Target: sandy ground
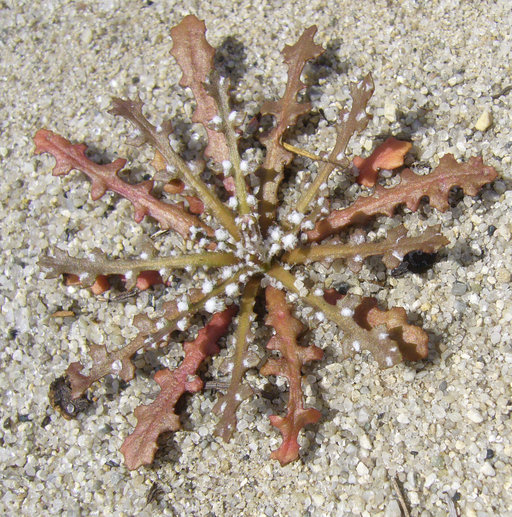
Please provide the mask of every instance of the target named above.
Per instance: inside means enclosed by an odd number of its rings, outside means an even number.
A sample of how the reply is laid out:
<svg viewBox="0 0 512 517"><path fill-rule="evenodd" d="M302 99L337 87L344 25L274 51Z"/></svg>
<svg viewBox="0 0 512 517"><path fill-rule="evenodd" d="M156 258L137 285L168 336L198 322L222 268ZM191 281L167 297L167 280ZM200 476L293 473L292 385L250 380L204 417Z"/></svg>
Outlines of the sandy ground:
<svg viewBox="0 0 512 517"><path fill-rule="evenodd" d="M0 66L1 259L0 438L0 512L5 515L94 515L401 516L395 479L411 515L512 516L512 343L509 329L512 318L511 183L511 37L512 15L509 1L483 2L436 1L430 2L339 1L251 2L153 2L111 0L100 2L0 2L1 55ZM278 50L297 39L307 25L318 25L316 40L328 50L306 73L315 112L331 122L348 98L348 83L372 72L377 87L369 108L374 116L365 133L351 142L351 154L366 152L389 134L413 140L412 165L425 172L449 151L461 161L480 154L502 177L475 199L464 197L451 211L440 215L426 206L416 214L402 213L396 218L414 229L438 223L451 242L429 273L392 278L367 266L357 278L343 270L314 269L317 280L346 281L354 292L376 295L387 306L401 305L430 332L429 360L380 371L370 356L363 354L343 363L336 360L337 337L319 339L326 360L308 369L305 387L308 403L322 410L322 420L303 434L301 460L283 468L268 457L279 441L266 415L283 410L283 400L252 399L240 411L239 431L228 445L213 437L215 393L206 392L189 399L183 414L183 430L169 438L152 467L129 472L118 449L134 424L133 409L157 395L150 368L160 363L156 355L137 360L140 376L126 387L109 378L95 390L95 404L73 421L64 420L48 405L48 386L73 361L86 359L88 341L118 346L134 335L130 317L153 303L154 295L146 293L125 303L107 303L83 290L64 288L58 279L45 279L36 261L54 245L78 255L98 246L115 256L135 254L138 240L158 229L150 220L135 225L130 204L108 196L91 202L87 182L76 172L63 179L50 176L53 158L32 156L32 135L44 126L78 142L86 142L105 161L121 155L133 160L139 173L151 152L126 146L127 124L106 114L112 95L134 97L139 91L154 119L174 118L178 137L186 136L193 104L189 93L178 86L180 72L169 53L169 29L190 12L206 21L210 44L223 49L223 66L237 82L238 101L252 115L265 98L276 98L282 90L286 73ZM316 133L296 142L316 152L328 150L334 135L324 122ZM60 309L75 311L75 318L51 318ZM493 118L478 131L475 124L485 111ZM178 348L166 361L175 365L181 356Z"/></svg>

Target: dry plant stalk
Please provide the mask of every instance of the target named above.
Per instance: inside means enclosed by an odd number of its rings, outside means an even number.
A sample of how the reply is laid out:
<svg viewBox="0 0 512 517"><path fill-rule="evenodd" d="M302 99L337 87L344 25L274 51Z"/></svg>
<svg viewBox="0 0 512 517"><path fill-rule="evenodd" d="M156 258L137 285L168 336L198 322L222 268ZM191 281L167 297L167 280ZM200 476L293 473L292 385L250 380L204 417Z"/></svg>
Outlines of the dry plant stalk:
<svg viewBox="0 0 512 517"><path fill-rule="evenodd" d="M305 64L321 55L324 48L314 42L316 27L308 27L294 45L284 47L283 55L289 74L283 97L263 103L260 113L274 117L274 126L259 137L267 152L262 164L253 166L240 155L238 141L241 129L238 115L230 108L230 82L213 69L215 51L206 40L204 22L188 15L172 30L173 54L182 70L181 86L190 88L197 104L191 121L203 124L207 140L203 160L191 165L170 145L171 121L153 125L145 118L142 101L113 98L111 113L126 118L137 130L133 145L150 145L155 152L151 165L165 176L164 192L186 199L186 204L153 195L154 179L133 186L119 177L127 161L121 158L101 166L86 156L86 144L75 144L47 129L39 129L34 138L36 153L50 153L56 160L52 173L57 176L79 169L91 179L91 198L99 199L108 189L132 202L137 223L148 215L164 230L173 230L183 239L185 252L170 250L163 257L141 251L140 257L112 259L98 249L78 259L57 248L39 261L49 278L59 276L100 293L109 288L110 277L121 276L128 290L149 288L157 282L169 283L173 275L200 272L200 285L164 304L161 312L152 318L141 312L132 320L139 334L119 350L93 344L89 347L92 365L87 372L79 361L70 365L53 401L79 401L94 383L107 375L116 375L127 382L135 376L134 356L152 348L164 353L172 343L171 332L187 330L194 314L212 314L210 321L184 345L184 360L176 370L163 369L154 374L161 391L153 402L135 409L138 425L120 449L130 470L152 463L160 433L181 428L174 407L183 393L200 391L204 385L198 374L201 363L219 351L219 342L233 321L235 345L229 358L230 379L216 383L225 388L213 410L219 416L215 433L228 441L236 430L236 411L257 391L245 381L245 372L257 366L249 346L258 322L256 306L264 288L266 299L266 325L275 332L266 345L271 354L261 369L262 375L286 377L290 389L285 416L272 415L269 420L282 434L282 445L270 455L284 465L299 458L301 429L322 419L320 410L307 407L302 388L302 368L305 363L322 360L325 348L334 347L340 360L348 359L366 349L383 369L407 360L421 360L428 355L428 336L422 328L408 323L404 308L379 309L374 299L349 294L344 296L308 282L308 263L343 258L356 274L365 258L379 255L388 269L398 268L411 253L433 254L448 243L438 225L412 237L400 223L381 240L369 243L360 228L349 236L346 230L381 214L392 217L398 204L412 211L420 210L420 199L427 196L432 207L447 211L449 190L456 185L469 195L476 195L482 186L496 179L496 171L475 157L461 164L451 155L443 156L431 174L419 175L402 167L411 144L389 137L368 158L353 157L365 195L343 210L318 209L319 192L324 197L332 170L349 164L348 147L351 138L365 129L371 116L366 111L375 86L370 75L351 87L351 105L341 110L336 129L336 143L326 158L320 159L317 173L302 188L297 202L288 208L287 217L278 217L279 191L285 170L297 152L315 158L320 153L300 150L285 141L287 130L313 110L310 102L301 102L297 95L307 86L300 79ZM340 343L298 343L307 325L313 327L328 319L339 327ZM378 182L381 168L396 170L401 182L390 189ZM225 189L204 182L204 168L223 175ZM313 309L313 318L302 322L296 315L304 305ZM248 187L258 182L257 191ZM335 233L335 240L324 240Z"/></svg>

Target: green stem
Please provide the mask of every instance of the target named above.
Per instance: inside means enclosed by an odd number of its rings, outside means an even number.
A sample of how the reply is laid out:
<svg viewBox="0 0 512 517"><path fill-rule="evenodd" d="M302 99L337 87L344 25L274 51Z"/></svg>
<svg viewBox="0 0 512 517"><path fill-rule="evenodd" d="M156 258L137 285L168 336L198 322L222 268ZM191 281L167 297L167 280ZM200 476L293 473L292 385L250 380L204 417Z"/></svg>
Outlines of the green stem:
<svg viewBox="0 0 512 517"><path fill-rule="evenodd" d="M175 329L178 321L183 317L189 314L193 314L202 308L203 308L207 301L217 296L224 294L227 286L229 284L237 282L241 275L248 272L248 268L242 268L231 277L217 286L209 293L205 294L203 298L189 305L188 309L172 319L166 322L164 326L156 332L150 335L150 336L145 343L145 346L160 342L164 337Z"/></svg>
<svg viewBox="0 0 512 517"><path fill-rule="evenodd" d="M237 242L241 239L241 235L232 212L218 199L213 190L206 185L200 178L172 148L169 141L169 135L170 129L157 128L146 119L142 112L142 102L135 102L114 98L111 113L125 117L133 123L141 132L144 138L162 155L168 166L175 169L181 179L194 189L209 211L213 214Z"/></svg>
<svg viewBox="0 0 512 517"><path fill-rule="evenodd" d="M295 285L296 278L291 273L280 266L274 266L266 272L266 274L281 282L287 290L296 294L304 301L311 306L324 313L326 317L338 325L342 329L346 329L348 325L353 328L353 321L352 319L341 315L339 308L328 303L321 297L310 294L303 296Z"/></svg>
<svg viewBox="0 0 512 517"><path fill-rule="evenodd" d="M245 215L250 213L250 208L247 201L247 189L245 181L245 177L241 168L240 156L238 150L238 139L234 130L233 125L229 119L230 113L229 100L225 86L221 81L221 77L216 74L212 74L212 84L213 96L217 104L218 109L222 122L222 132L225 136L230 160L234 173L236 195L239 203L239 215Z"/></svg>
<svg viewBox="0 0 512 517"><path fill-rule="evenodd" d="M171 147L167 136L152 133L155 146L162 155L167 163L176 169L178 173L190 187L194 189L209 210L219 221L226 229L236 241L240 241L241 236L232 213L217 197L213 191L188 167L186 163Z"/></svg>
<svg viewBox="0 0 512 517"><path fill-rule="evenodd" d="M216 427L215 434L222 437L224 441L228 441L236 427L236 411L241 402L252 393L252 389L242 384L243 375L248 368L244 364L244 360L247 356L252 321L254 313L254 307L255 301L260 285L260 278L254 277L248 281L243 292L241 300L236 333L236 348L232 357L233 365L230 383L226 394L219 399L213 410L217 414L222 413L221 419Z"/></svg>
<svg viewBox="0 0 512 517"><path fill-rule="evenodd" d="M201 253L186 255L181 255L166 257L159 257L144 259L127 260L123 259L105 262L106 270L102 270L102 274L108 275L113 274L123 274L129 270L146 271L168 269L184 268L188 266L197 267L203 266L208 267L219 267L233 265L239 262L233 254L225 252L209 252L207 253Z"/></svg>

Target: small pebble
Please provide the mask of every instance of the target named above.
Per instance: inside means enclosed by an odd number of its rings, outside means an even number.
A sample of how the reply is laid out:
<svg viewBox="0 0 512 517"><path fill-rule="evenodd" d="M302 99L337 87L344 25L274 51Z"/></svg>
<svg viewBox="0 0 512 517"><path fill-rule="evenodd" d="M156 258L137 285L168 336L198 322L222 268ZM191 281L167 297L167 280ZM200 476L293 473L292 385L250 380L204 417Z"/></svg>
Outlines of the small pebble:
<svg viewBox="0 0 512 517"><path fill-rule="evenodd" d="M363 463L361 462L359 462L356 468L356 470L359 476L364 476L368 475L369 471L368 467Z"/></svg>
<svg viewBox="0 0 512 517"><path fill-rule="evenodd" d="M481 114L474 126L478 131L482 131L483 132L487 130L491 125L493 120L491 112L487 109L485 109Z"/></svg>
<svg viewBox="0 0 512 517"><path fill-rule="evenodd" d="M424 487L424 488L428 488L435 482L437 477L435 473L431 473L425 478Z"/></svg>
<svg viewBox="0 0 512 517"><path fill-rule="evenodd" d="M467 290L467 285L461 282L455 282L452 287L452 294L459 296L465 294Z"/></svg>
<svg viewBox="0 0 512 517"><path fill-rule="evenodd" d="M91 29L91 28L88 27L82 32L81 37L81 42L85 45L87 45L91 43L93 39L93 33Z"/></svg>
<svg viewBox="0 0 512 517"><path fill-rule="evenodd" d="M402 424L409 424L410 420L408 415L405 413L400 413L397 417L397 421Z"/></svg>
<svg viewBox="0 0 512 517"><path fill-rule="evenodd" d="M365 434L361 436L359 440L360 445L363 449L370 450L372 447L371 443L367 435Z"/></svg>
<svg viewBox="0 0 512 517"><path fill-rule="evenodd" d="M420 502L418 493L415 491L411 491L407 493L408 497L408 498L411 505L419 505Z"/></svg>
<svg viewBox="0 0 512 517"><path fill-rule="evenodd" d="M483 417L476 409L472 408L466 414L467 416L472 422L477 423L481 423L484 419Z"/></svg>
<svg viewBox="0 0 512 517"><path fill-rule="evenodd" d="M384 517L401 517L402 513L399 504L396 500L392 499L387 505L385 510Z"/></svg>
<svg viewBox="0 0 512 517"><path fill-rule="evenodd" d="M311 495L311 497L314 504L318 507L322 506L325 500L325 499L321 494L317 493Z"/></svg>
<svg viewBox="0 0 512 517"><path fill-rule="evenodd" d="M486 462L487 463L484 463L480 470L480 472L486 476L493 477L494 477L496 473L494 468L492 467L490 463Z"/></svg>
<svg viewBox="0 0 512 517"><path fill-rule="evenodd" d="M384 107L384 116L388 122L395 122L397 119L397 107L395 103L390 99L389 98L385 100Z"/></svg>

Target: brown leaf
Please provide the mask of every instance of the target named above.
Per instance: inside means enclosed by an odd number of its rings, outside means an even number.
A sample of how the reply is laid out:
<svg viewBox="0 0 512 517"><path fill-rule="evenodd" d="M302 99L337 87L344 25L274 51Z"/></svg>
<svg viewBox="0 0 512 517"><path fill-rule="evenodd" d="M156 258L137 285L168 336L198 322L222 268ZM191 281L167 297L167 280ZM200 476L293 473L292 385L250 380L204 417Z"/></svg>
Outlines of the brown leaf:
<svg viewBox="0 0 512 517"><path fill-rule="evenodd" d="M143 465L152 463L156 451L158 447L157 440L160 434L167 431L177 431L180 427L179 417L174 411L177 402L185 392L195 393L203 388L203 382L197 375L197 370L207 357L218 353L219 349L217 342L226 332L237 309L232 305L222 312L214 314L209 323L199 331L197 338L193 341L184 344L185 357L179 367L172 371L166 368L157 372L154 378L162 390L151 404L138 406L134 413L138 421L137 425L133 433L126 438L121 448L128 469L133 470Z"/></svg>
<svg viewBox="0 0 512 517"><path fill-rule="evenodd" d="M183 73L180 83L182 87L190 87L196 100L196 109L192 117L192 121L201 123L205 128L208 136L208 143L204 154L219 163L228 158L229 153L224 135L211 127L211 122L217 114L217 107L215 101L208 93L204 85L214 67L214 60L215 50L207 41L205 37L206 28L205 23L193 15L188 15L176 26L170 30L173 41L173 46L171 53L178 63Z"/></svg>
<svg viewBox="0 0 512 517"><path fill-rule="evenodd" d="M106 347L102 345L91 344L89 347L89 353L93 362L92 366L87 375L81 373L84 367L80 362L74 362L70 364L66 371L72 390L71 395L73 399L82 396L93 383L110 374L117 374L122 379L127 382L133 379L135 370L131 357L139 350L144 347L144 341L146 336L140 334L123 348L112 352L108 352Z"/></svg>
<svg viewBox="0 0 512 517"><path fill-rule="evenodd" d="M274 216L274 212L277 204L277 192L279 185L283 178L283 169L293 158L293 154L286 150L281 144L281 139L285 131L291 126L295 124L298 118L311 110L311 104L307 102L299 103L296 96L305 86L300 77L306 62L319 56L324 52L323 46L314 44L314 36L317 30L317 26L312 26L305 30L298 41L292 46L286 45L282 52L285 62L288 67L288 79L284 95L277 101L266 101L260 110L262 115L269 114L276 118L276 126L260 139L267 149L264 162L259 172L262 178L261 199L261 223L264 233Z"/></svg>
<svg viewBox="0 0 512 517"><path fill-rule="evenodd" d="M401 307L394 307L388 310L380 310L377 306L377 299L365 296L355 312L354 318L358 324L364 328L373 328L381 325L385 325L390 334L390 337L397 342L401 353L405 360L416 361L421 360L426 358L428 354L428 335L422 328L408 323L405 309Z"/></svg>
<svg viewBox="0 0 512 517"><path fill-rule="evenodd" d="M363 297L354 309L353 319L362 329L371 330L380 326L385 326L389 332L389 337L397 343L401 355L405 360L416 361L426 358L428 354L428 335L422 328L408 323L405 309L398 307L394 307L388 310L378 310L376 298L370 297ZM339 293L333 289L324 290L324 298L330 305L336 305L339 300L343 299L345 295ZM390 366L385 363L381 363L381 367Z"/></svg>
<svg viewBox="0 0 512 517"><path fill-rule="evenodd" d="M349 243L337 244L327 243L318 245L314 244L308 247L298 247L283 255L283 261L292 264L310 263L315 261L330 260L341 258L347 259L349 267L354 273L360 271L363 259L368 257L382 255L384 264L390 269L396 268L403 260L407 253L420 250L426 253L433 253L450 242L441 234L439 225L427 228L421 236L413 237L407 236L407 231L402 224L388 231L386 239L376 242L365 242L364 232L355 232Z"/></svg>
<svg viewBox="0 0 512 517"><path fill-rule="evenodd" d="M175 179L164 185L163 189L167 192L171 194L179 194L183 192L185 188L185 185L183 181L179 179Z"/></svg>
<svg viewBox="0 0 512 517"><path fill-rule="evenodd" d="M186 163L180 155L174 150L169 141L169 136L171 129L170 122L156 127L147 120L142 111L143 103L139 101L134 101L127 99L113 98L109 113L124 117L134 125L140 136L139 142L147 142L160 153L164 159L171 174L176 173L189 187L193 189L207 208L236 240L240 240L240 232L237 226L232 211L222 203L215 191L204 183L201 174L205 166L205 161L201 159L194 162L194 164ZM213 236L214 231L194 216L185 212L180 208L175 209L186 214L194 224L186 226L189 232L192 226L199 227L209 236Z"/></svg>
<svg viewBox="0 0 512 517"><path fill-rule="evenodd" d="M449 244L449 240L441 234L440 225L429 227L421 234L415 237L411 237L407 236L407 231L403 225L400 225L390 230L386 238L382 243L376 243L382 245L383 257L383 261L388 269L396 268L407 254L413 251L421 251L425 253L436 253L440 248Z"/></svg>
<svg viewBox="0 0 512 517"><path fill-rule="evenodd" d="M48 255L41 257L38 263L41 268L46 271L47 278L54 278L64 274L66 285L80 285L84 287L90 287L92 292L97 295L101 294L110 288L109 278L115 275L123 277L128 290L133 288L146 289L151 285L162 283L162 279L159 273L144 266L144 262L137 259L111 259L96 248L91 251L87 257L71 257L68 253L56 248L53 252L53 256Z"/></svg>
<svg viewBox="0 0 512 517"><path fill-rule="evenodd" d="M266 293L267 308L268 314L266 323L274 328L276 333L268 342L266 349L280 351L280 358L271 357L260 370L263 375L273 375L286 377L289 383L289 397L286 417L282 417L275 415L270 416L271 424L279 429L283 437L283 441L280 447L271 453L271 457L278 460L283 466L298 458L299 446L297 439L300 430L309 424L315 423L322 417L317 409L303 407L303 394L301 384L302 379L301 370L302 365L310 361L323 359L323 350L313 345L305 347L298 345L297 338L304 330L302 323L293 317L287 304L284 292L272 287L266 287Z"/></svg>
<svg viewBox="0 0 512 517"><path fill-rule="evenodd" d="M394 187L387 189L378 184L373 194L367 197L361 197L352 205L344 209L333 211L328 217L317 222L313 230L305 232L309 241L318 241L342 229L351 224L364 222L373 215L383 214L391 217L398 205L404 204L412 211L417 211L422 197L428 197L431 205L441 211L446 211L449 207L448 198L451 187L458 186L468 195L476 195L482 186L494 180L497 176L495 169L489 166L485 166L481 157L471 157L467 163L458 163L452 154L447 154L442 157L438 166L428 175L419 175L406 168L401 174L401 183Z"/></svg>
<svg viewBox="0 0 512 517"><path fill-rule="evenodd" d="M344 108L339 115L340 122L336 126L337 137L335 145L330 154L328 159L322 166L310 187L305 190L297 204L297 211L305 213L320 189L322 185L327 184L328 179L333 170L343 164L344 156L347 145L354 134L365 129L371 116L366 113L366 107L374 91L374 84L371 74L367 74L363 80L358 83L351 83L350 88L352 99L352 105L350 110ZM314 215L315 210L311 211Z"/></svg>

